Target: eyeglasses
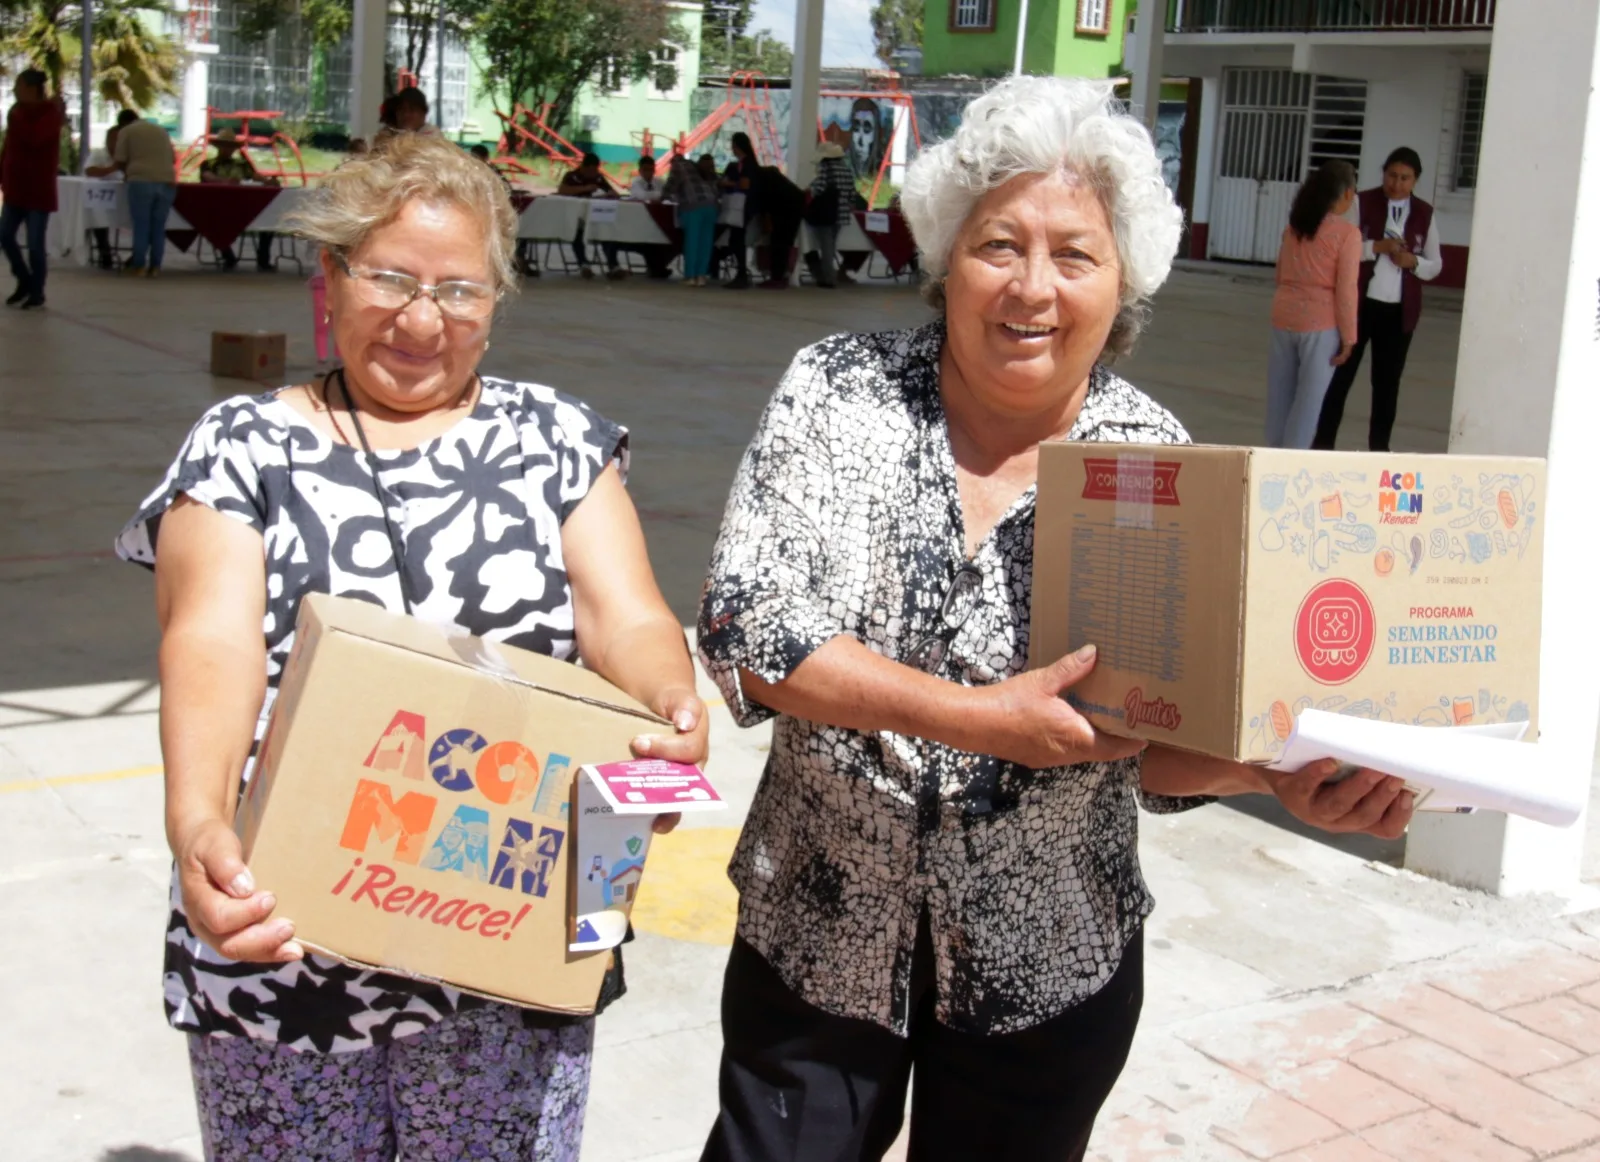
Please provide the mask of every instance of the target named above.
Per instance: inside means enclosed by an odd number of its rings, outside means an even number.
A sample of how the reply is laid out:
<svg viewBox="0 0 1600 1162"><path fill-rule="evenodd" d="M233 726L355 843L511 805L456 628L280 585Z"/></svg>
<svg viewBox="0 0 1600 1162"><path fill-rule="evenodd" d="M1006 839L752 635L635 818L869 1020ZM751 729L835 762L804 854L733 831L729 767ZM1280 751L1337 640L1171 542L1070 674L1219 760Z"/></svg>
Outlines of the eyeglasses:
<svg viewBox="0 0 1600 1162"><path fill-rule="evenodd" d="M493 313L499 296L494 287L470 281L455 280L429 285L412 276L397 272L354 267L342 256L337 256L338 265L352 281L359 296L374 306L397 311L403 309L421 295L431 298L442 315L462 321L480 321Z"/></svg>
<svg viewBox="0 0 1600 1162"><path fill-rule="evenodd" d="M941 604L940 615L941 629L923 639L907 656L907 664L930 673L937 671L943 664L952 641L976 608L982 585L982 574L974 564L966 563L957 571Z"/></svg>

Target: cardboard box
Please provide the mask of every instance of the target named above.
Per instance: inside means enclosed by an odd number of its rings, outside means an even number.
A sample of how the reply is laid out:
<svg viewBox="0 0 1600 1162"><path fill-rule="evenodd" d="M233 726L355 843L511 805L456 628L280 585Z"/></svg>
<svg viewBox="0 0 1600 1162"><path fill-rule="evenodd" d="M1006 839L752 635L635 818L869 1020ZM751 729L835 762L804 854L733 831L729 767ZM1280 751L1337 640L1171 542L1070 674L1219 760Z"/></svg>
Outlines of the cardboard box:
<svg viewBox="0 0 1600 1162"><path fill-rule="evenodd" d="M255 332L240 333L213 332L211 348L211 375L278 383L284 379L286 358L286 339L283 333Z"/></svg>
<svg viewBox="0 0 1600 1162"><path fill-rule="evenodd" d="M583 765L629 758L632 737L671 728L603 679L574 665L452 632L354 600L314 595L302 602L296 641L237 824L256 882L278 896L277 914L293 919L301 943L341 959L551 1011L593 1012L610 954L568 952L574 849L569 807L574 778Z"/></svg>
<svg viewBox="0 0 1600 1162"><path fill-rule="evenodd" d="M1281 751L1298 712L1307 706L1393 722L1443 725L1528 719L1530 740L1536 736L1542 559L1543 461L1530 459L1319 452L1192 446L1141 446L1056 442L1040 448L1033 595L1031 663L1042 666L1087 643L1098 646L1097 666L1068 696L1099 729L1244 761L1270 761Z"/></svg>

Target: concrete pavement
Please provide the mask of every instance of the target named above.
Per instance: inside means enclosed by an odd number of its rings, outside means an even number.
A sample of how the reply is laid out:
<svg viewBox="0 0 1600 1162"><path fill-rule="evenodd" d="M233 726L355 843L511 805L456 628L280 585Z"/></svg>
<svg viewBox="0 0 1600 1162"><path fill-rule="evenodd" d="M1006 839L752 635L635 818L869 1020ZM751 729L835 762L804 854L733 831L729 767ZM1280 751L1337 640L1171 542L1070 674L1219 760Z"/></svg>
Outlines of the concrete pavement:
<svg viewBox="0 0 1600 1162"><path fill-rule="evenodd" d="M209 330L260 326L290 333L292 372L309 373L309 300L299 279L178 270L159 283L131 283L70 269L54 273L47 312L0 314L0 609L0 826L0 1037L0 1156L20 1162L192 1162L200 1153L182 1043L160 1017L159 966L168 864L161 827L151 584L143 572L108 559L108 542L204 406L239 388L204 373ZM1500 901L1398 872L1401 845L1314 836L1284 821L1271 803L1249 802L1142 820L1141 858L1160 907L1150 923L1146 1012L1136 1050L1090 1149L1095 1159L1589 1159L1600 1141L1600 923L1591 898ZM530 285L499 324L486 370L549 382L586 398L635 431L633 485L664 592L688 623L734 466L774 381L797 346L837 330L902 325L927 316L907 288L735 293L547 278ZM586 1162L694 1159L715 1107L718 987L736 901L721 872L761 766L767 732L738 732L718 707L712 774L737 805L658 842L639 904L628 999L602 1021L584 1153ZM1262 417L1269 289L1247 272L1177 274L1158 302L1147 342L1121 371L1174 409L1199 440L1251 442ZM1419 330L1400 405L1399 447L1443 450L1458 316L1435 308ZM1345 435L1359 445L1367 412L1364 381L1354 395Z"/></svg>

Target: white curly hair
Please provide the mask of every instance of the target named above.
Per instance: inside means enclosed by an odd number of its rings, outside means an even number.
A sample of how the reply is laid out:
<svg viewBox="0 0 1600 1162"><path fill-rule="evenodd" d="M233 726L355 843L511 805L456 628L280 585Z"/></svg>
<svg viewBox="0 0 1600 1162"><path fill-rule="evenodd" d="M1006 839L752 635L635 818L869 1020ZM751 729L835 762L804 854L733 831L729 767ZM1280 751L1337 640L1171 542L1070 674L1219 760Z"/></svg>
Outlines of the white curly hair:
<svg viewBox="0 0 1600 1162"><path fill-rule="evenodd" d="M922 151L908 168L899 201L920 251L929 301L943 309L943 283L954 241L979 199L1016 176L1063 171L1092 185L1107 211L1117 245L1121 275L1121 307L1106 344L1107 357L1129 353L1144 323L1147 301L1167 279L1179 242L1183 216L1167 187L1152 139L1142 124L1113 101L1113 82L1075 78L1020 76L1004 80L968 105L954 136Z"/></svg>

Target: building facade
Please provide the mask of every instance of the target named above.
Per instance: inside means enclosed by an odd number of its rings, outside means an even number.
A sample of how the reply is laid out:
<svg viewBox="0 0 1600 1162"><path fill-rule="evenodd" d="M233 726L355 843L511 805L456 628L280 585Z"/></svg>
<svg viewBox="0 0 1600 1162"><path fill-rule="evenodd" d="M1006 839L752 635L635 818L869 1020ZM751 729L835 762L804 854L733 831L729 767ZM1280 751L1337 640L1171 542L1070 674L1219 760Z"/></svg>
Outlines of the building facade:
<svg viewBox="0 0 1600 1162"><path fill-rule="evenodd" d="M248 40L238 31L242 7L240 0L178 0L170 19L172 30L184 43L187 61L181 100L169 116L180 142L192 141L204 131L206 106L225 112L252 110L281 112L283 121L299 128L343 127L349 121L353 55L348 41L332 47L315 46L300 21L291 15L259 41ZM567 137L613 162L637 157L646 132L658 139L674 137L692 127L689 99L698 79L701 5L697 0L676 0L671 4L690 43L685 47L661 46L657 62L676 66L677 82L663 89L652 77L632 82L613 64L580 93ZM437 44L432 44L417 76L402 76L408 34L402 18L391 12L387 31L388 63L396 82L415 83L427 96L443 133L464 143L496 142L501 132L493 101L485 90L482 60L472 44L449 34L444 39L442 69ZM353 128L354 135L371 134L375 126Z"/></svg>
<svg viewBox="0 0 1600 1162"><path fill-rule="evenodd" d="M647 134L659 154L665 143L692 128L691 95L699 81L701 6L700 0L674 0L670 5L688 42L685 46L664 45L656 51L656 63L675 68L675 82L663 88L655 75L632 81L618 62L610 62L576 100L570 124L561 132L577 146L595 152L605 164L628 162L640 157ZM483 91L481 62L471 53L467 90L472 97L464 135L471 140L495 141L501 128L491 98Z"/></svg>
<svg viewBox="0 0 1600 1162"><path fill-rule="evenodd" d="M1123 29L1129 0L1029 0L1024 61L1025 72L1042 75L1107 77L1115 74L1121 61ZM995 78L1010 74L1014 67L1022 0L926 0L921 70L927 76L958 75Z"/></svg>
<svg viewBox="0 0 1600 1162"><path fill-rule="evenodd" d="M1324 160L1341 157L1355 165L1362 189L1380 184L1383 161L1398 146L1415 148L1424 165L1416 194L1435 205L1445 266L1439 285L1464 286L1495 11L1495 0L1169 0L1165 5L1163 72L1197 79L1199 91L1189 257L1274 262L1294 191L1307 173Z"/></svg>

